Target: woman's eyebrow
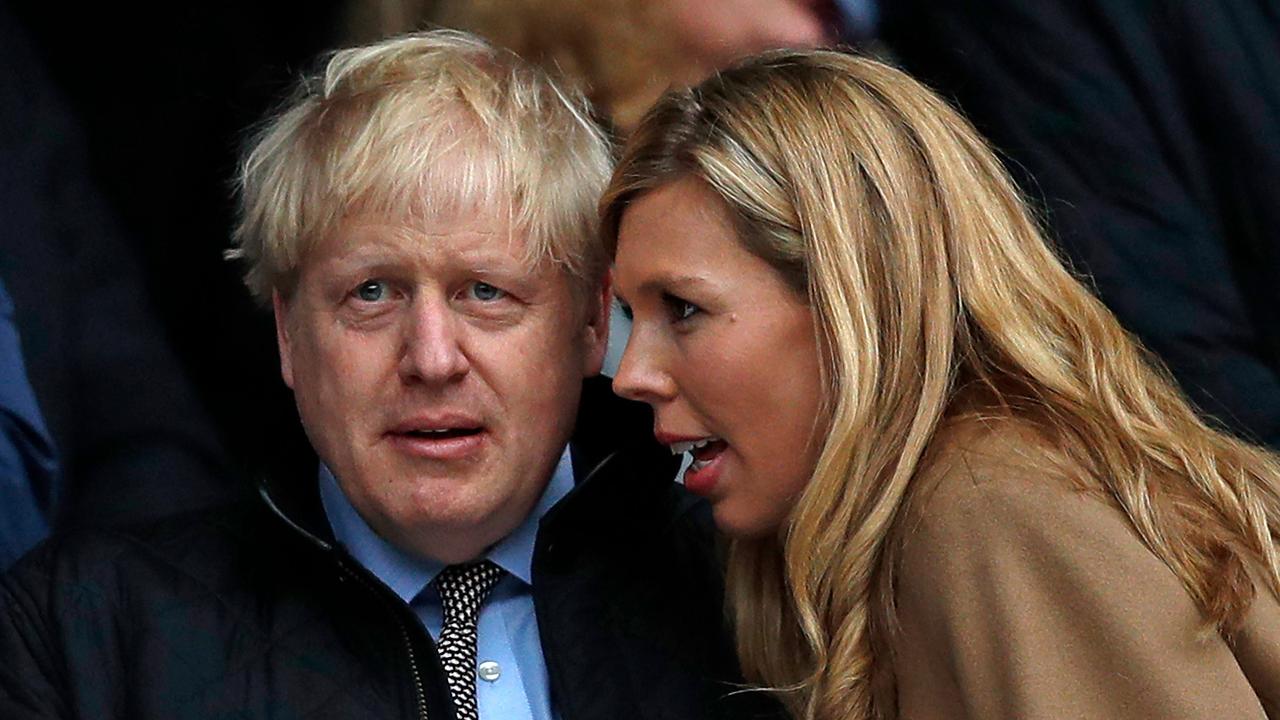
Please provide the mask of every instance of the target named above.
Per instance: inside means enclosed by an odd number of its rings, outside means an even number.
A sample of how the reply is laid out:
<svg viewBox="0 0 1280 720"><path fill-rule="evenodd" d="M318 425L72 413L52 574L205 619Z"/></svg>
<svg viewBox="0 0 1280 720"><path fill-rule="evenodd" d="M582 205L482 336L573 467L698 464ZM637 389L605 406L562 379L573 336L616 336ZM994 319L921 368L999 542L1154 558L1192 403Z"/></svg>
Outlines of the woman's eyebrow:
<svg viewBox="0 0 1280 720"><path fill-rule="evenodd" d="M637 289L646 292L695 289L711 286L711 284L705 277L685 274L659 274L641 283Z"/></svg>

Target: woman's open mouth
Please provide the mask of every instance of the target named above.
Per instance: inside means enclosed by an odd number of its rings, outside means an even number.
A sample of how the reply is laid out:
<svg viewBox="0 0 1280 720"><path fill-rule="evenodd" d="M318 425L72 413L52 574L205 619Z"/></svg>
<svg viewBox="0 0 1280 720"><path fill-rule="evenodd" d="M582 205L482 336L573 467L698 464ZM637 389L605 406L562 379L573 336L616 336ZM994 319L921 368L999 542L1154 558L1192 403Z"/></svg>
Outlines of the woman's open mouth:
<svg viewBox="0 0 1280 720"><path fill-rule="evenodd" d="M709 437L696 440L671 443L670 448L673 454L690 453L692 462L684 474L685 487L696 494L707 495L713 490L720 475L720 459L728 446L727 442L715 437Z"/></svg>

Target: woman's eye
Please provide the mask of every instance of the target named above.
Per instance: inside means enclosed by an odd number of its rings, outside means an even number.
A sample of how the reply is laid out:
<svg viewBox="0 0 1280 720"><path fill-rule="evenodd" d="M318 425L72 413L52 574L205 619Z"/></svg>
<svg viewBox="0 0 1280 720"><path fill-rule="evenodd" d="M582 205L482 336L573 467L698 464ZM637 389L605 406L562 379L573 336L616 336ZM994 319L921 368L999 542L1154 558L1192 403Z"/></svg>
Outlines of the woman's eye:
<svg viewBox="0 0 1280 720"><path fill-rule="evenodd" d="M506 296L506 292L494 286L484 282L475 282L470 287L469 293L474 299L485 302L489 302L500 299Z"/></svg>
<svg viewBox="0 0 1280 720"><path fill-rule="evenodd" d="M377 302L382 300L386 297L388 289L385 281L377 280L369 280L360 284L356 289L355 294L361 301L368 302Z"/></svg>
<svg viewBox="0 0 1280 720"><path fill-rule="evenodd" d="M674 321L678 322L687 320L701 312L701 308L695 304L674 296L668 296L665 300L671 312Z"/></svg>

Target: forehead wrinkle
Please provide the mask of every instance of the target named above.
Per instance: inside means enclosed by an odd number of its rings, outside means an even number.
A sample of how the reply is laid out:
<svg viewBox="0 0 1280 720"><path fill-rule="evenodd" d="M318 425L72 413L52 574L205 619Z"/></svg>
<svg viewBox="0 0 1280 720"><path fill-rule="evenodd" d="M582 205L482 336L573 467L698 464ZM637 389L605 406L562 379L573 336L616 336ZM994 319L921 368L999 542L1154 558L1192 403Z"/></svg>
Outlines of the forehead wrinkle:
<svg viewBox="0 0 1280 720"><path fill-rule="evenodd" d="M463 226L455 229L442 230L435 226L397 228L397 235L414 248L429 253L439 252L475 268L494 267L504 271L518 270L532 275L540 265L529 260L526 251L528 240L523 234L507 227L498 229ZM459 243L450 241L459 238ZM440 240L445 246L436 243Z"/></svg>

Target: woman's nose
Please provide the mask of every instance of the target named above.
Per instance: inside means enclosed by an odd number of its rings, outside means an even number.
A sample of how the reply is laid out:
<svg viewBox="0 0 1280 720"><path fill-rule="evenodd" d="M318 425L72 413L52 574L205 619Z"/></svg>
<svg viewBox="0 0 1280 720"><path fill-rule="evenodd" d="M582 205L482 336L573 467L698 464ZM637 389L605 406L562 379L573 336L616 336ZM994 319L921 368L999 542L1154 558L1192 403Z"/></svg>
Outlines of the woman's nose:
<svg viewBox="0 0 1280 720"><path fill-rule="evenodd" d="M662 363L651 343L645 341L644 334L639 328L633 327L612 385L615 393L624 398L648 403L652 405L672 399L676 393L676 386L672 376L661 367Z"/></svg>

